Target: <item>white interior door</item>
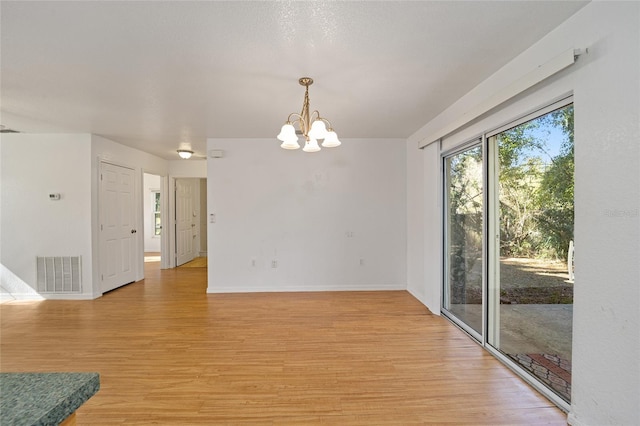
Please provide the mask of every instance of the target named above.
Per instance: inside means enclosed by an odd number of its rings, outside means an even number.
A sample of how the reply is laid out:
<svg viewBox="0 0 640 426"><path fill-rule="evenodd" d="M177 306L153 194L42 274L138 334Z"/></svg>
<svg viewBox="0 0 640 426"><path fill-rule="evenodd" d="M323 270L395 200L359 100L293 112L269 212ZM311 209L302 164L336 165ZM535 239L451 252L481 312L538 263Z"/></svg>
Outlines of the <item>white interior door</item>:
<svg viewBox="0 0 640 426"><path fill-rule="evenodd" d="M195 255L194 251L195 223L196 215L194 209L194 185L192 179L176 179L176 199L175 203L176 207L176 267L194 259Z"/></svg>
<svg viewBox="0 0 640 426"><path fill-rule="evenodd" d="M106 163L101 163L100 174L100 226L101 234L100 238L101 248L100 253L101 285L102 293L135 281L136 273L134 268L136 256L136 241L137 231L135 223L134 198L134 170Z"/></svg>

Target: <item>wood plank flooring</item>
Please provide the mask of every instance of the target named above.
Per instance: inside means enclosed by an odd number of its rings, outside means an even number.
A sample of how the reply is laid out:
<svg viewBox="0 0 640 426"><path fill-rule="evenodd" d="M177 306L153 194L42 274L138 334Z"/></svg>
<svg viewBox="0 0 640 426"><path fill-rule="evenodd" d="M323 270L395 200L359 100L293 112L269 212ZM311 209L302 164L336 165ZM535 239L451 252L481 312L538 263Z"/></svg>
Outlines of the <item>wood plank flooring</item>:
<svg viewBox="0 0 640 426"><path fill-rule="evenodd" d="M146 280L116 290L92 301L11 302L0 305L1 332L0 371L95 371L101 374L101 390L76 412L78 425L154 424L173 425L210 424L324 424L347 425L479 424L565 424L567 416L444 319L433 315L407 292L274 293L206 295L206 268L180 268L160 271L158 263L146 264Z"/></svg>
<svg viewBox="0 0 640 426"><path fill-rule="evenodd" d="M180 265L181 268L186 267L207 267L207 263L208 261L206 257L197 257L192 260L182 265Z"/></svg>

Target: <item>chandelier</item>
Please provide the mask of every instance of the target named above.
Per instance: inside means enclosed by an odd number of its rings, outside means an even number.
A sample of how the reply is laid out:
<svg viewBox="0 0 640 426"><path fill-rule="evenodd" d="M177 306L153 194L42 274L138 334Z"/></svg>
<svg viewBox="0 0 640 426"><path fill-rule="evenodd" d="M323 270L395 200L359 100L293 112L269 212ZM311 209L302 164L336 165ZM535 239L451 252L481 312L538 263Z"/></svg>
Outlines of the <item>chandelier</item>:
<svg viewBox="0 0 640 426"><path fill-rule="evenodd" d="M291 150L300 148L298 141L298 134L296 133L295 124L298 124L299 132L305 139L304 152L316 152L322 150L318 144L318 140L323 140L322 147L338 147L341 143L328 120L320 116L320 113L316 110L309 114L309 86L313 83L313 79L308 77L303 77L299 79L299 84L306 87L305 94L301 113L291 113L286 121L277 137L280 141L284 142L280 146L285 149Z"/></svg>

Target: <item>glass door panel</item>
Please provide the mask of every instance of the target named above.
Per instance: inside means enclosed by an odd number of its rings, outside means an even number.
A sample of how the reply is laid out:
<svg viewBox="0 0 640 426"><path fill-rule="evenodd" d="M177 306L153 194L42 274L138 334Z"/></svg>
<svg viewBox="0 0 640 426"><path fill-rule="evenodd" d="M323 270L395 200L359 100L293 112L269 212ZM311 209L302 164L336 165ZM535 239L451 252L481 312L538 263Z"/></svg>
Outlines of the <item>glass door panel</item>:
<svg viewBox="0 0 640 426"><path fill-rule="evenodd" d="M489 163L489 174L492 184L489 193L489 236L488 325L487 342L518 364L566 401L570 401L571 381L573 282L572 266L574 205L573 106L568 105L490 137L488 141Z"/></svg>
<svg viewBox="0 0 640 426"><path fill-rule="evenodd" d="M443 307L448 314L476 333L476 337L481 341L483 318L483 206L484 202L483 179L483 153L481 143L466 150L444 158L445 182L445 282Z"/></svg>

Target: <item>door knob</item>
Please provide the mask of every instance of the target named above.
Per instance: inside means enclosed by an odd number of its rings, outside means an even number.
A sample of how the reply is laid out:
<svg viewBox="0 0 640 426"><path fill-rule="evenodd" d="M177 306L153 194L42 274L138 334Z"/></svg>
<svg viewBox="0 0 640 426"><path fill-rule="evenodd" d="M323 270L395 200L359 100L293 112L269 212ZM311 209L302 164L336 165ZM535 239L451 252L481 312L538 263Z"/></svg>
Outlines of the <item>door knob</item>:
<svg viewBox="0 0 640 426"><path fill-rule="evenodd" d="M136 229L132 229L131 232L131 234L133 234L137 233L137 230Z"/></svg>

